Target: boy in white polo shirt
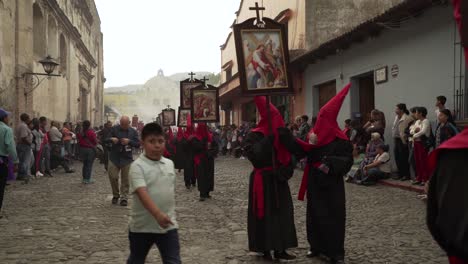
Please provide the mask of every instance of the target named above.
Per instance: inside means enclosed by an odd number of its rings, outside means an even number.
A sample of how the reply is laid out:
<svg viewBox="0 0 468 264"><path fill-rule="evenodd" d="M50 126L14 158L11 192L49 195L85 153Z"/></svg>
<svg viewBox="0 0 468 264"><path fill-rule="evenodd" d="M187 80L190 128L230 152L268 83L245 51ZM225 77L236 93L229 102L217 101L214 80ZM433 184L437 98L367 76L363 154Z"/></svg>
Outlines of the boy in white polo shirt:
<svg viewBox="0 0 468 264"><path fill-rule="evenodd" d="M175 174L174 165L172 161L163 157L165 146L165 139L163 130L161 126L155 123L149 123L143 129L141 135L141 145L143 146L144 152L137 160L133 162L130 168L130 192L133 197L129 226L130 255L126 264L137 264L144 263L147 255L152 246L156 244L160 252L162 260L164 264L177 264L181 263L180 256L180 250L175 211Z"/></svg>

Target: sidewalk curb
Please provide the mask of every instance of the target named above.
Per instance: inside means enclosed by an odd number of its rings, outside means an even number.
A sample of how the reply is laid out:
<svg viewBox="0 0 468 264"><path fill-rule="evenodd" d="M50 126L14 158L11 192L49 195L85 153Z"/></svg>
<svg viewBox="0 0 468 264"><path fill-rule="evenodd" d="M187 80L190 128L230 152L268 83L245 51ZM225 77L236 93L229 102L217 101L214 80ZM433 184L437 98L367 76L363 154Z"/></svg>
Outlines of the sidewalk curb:
<svg viewBox="0 0 468 264"><path fill-rule="evenodd" d="M388 180L380 180L379 183L380 184L382 185L405 190L415 192L422 194L424 193L424 187L420 186L415 186L404 182Z"/></svg>

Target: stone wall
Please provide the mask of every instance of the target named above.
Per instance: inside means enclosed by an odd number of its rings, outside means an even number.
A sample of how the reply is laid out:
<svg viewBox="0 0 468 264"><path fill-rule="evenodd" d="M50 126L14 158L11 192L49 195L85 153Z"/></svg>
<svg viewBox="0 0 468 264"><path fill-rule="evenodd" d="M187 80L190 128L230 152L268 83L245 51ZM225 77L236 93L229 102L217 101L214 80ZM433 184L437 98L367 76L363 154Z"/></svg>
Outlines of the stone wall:
<svg viewBox="0 0 468 264"><path fill-rule="evenodd" d="M313 1L305 1L306 9L306 35L308 49L314 49L322 44L351 30L358 25L366 21L383 13L389 9L407 0L403 0L321 0L315 0Z"/></svg>
<svg viewBox="0 0 468 264"><path fill-rule="evenodd" d="M0 51L1 55L0 70L0 105L14 112L16 120L22 112L26 112L35 117L44 116L56 121L76 121L88 118L93 124L101 124L103 120L103 84L104 80L103 65L103 39L100 26L100 20L93 0L72 1L68 0L0 0ZM48 79L39 75L40 85L33 90L34 86L27 82L24 73L29 72L44 73L43 66L37 62L48 55L52 55L60 64L54 73L62 76Z"/></svg>

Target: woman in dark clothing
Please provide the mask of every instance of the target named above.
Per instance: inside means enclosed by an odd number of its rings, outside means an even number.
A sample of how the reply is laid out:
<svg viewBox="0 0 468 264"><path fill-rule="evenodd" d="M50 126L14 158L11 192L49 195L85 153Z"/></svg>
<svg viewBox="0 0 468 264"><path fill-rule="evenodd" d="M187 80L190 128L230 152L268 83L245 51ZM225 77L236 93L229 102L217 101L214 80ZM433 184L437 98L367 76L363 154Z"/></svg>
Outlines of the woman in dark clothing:
<svg viewBox="0 0 468 264"><path fill-rule="evenodd" d="M96 151L95 149L97 145L97 138L96 134L90 127L91 125L89 120L84 120L82 126L82 132L77 134L78 142L80 146L80 153L83 164L82 172L83 180L82 182L85 184L89 184L95 182L91 179L92 173L94 160L96 159Z"/></svg>
<svg viewBox="0 0 468 264"><path fill-rule="evenodd" d="M270 104L270 110L272 117L272 129L275 135L267 136L272 133L269 132L265 97L256 97L255 102L260 113L261 119L257 127L248 134L244 142L244 148L246 156L253 165L254 169L250 176L248 214L248 228L249 250L254 252L263 253L264 258L272 260L271 251L274 251L274 258L287 260L296 258L286 252L287 249L297 247L297 240L294 219L294 210L288 180L292 177L294 170L294 164L289 153L281 144L279 140L277 129L281 127L289 131L284 125L281 115L275 107ZM275 150L277 163L273 166L273 148Z"/></svg>
<svg viewBox="0 0 468 264"><path fill-rule="evenodd" d="M435 137L435 146L436 148L440 146L441 144L459 133L459 132L453 120L452 114L451 114L450 110L446 109L442 109L444 110L440 110L438 117L439 123L436 130Z"/></svg>

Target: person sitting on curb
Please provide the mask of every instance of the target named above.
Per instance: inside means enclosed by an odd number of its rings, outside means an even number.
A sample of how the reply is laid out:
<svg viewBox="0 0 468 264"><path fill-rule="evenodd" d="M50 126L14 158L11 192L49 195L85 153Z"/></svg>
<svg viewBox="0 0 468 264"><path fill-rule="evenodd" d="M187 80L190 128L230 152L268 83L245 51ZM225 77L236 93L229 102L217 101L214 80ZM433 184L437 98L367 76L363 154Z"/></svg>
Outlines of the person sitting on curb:
<svg viewBox="0 0 468 264"><path fill-rule="evenodd" d="M360 183L363 185L372 185L376 184L379 180L384 179L389 179L391 171L390 156L388 152L389 148L388 145L381 144L376 147L377 155L372 163L364 166L363 171L363 175L364 175L363 179Z"/></svg>

